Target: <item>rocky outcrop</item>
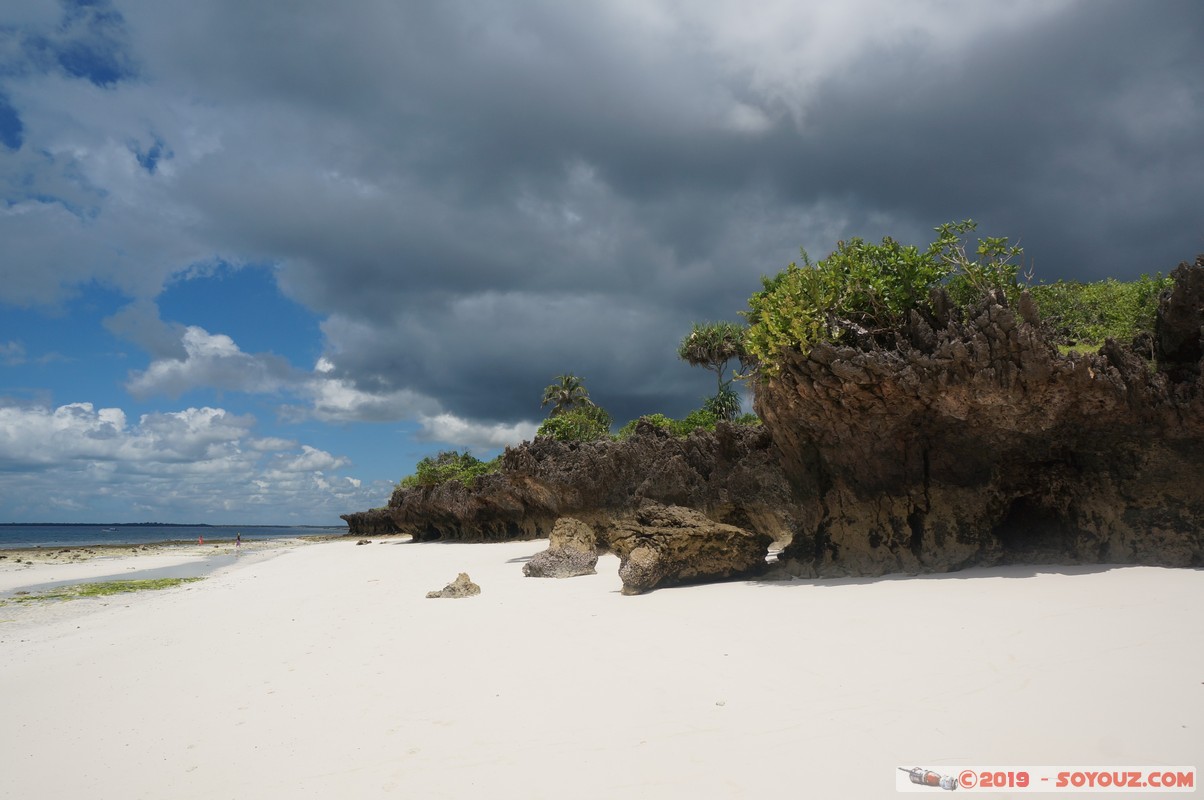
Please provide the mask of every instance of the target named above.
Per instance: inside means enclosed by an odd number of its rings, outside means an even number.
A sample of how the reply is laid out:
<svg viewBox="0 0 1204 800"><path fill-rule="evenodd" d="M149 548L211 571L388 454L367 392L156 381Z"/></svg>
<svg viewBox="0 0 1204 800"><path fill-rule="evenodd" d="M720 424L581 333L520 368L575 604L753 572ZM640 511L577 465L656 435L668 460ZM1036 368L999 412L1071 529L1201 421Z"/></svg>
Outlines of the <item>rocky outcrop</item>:
<svg viewBox="0 0 1204 800"><path fill-rule="evenodd" d="M1201 363L1204 358L1204 341L1202 335L1204 320L1204 254L1196 258L1194 270L1183 263L1174 274L1175 290L1159 307L1155 329L1156 346L1155 353L1159 370L1175 383L1194 382L1200 375Z"/></svg>
<svg viewBox="0 0 1204 800"><path fill-rule="evenodd" d="M488 541L547 536L561 517L571 516L592 527L623 560L625 590L754 573L765 554L735 533L701 535L704 519L786 544L776 569L801 577L937 571L1004 563L1128 563L1204 567L1204 260L1175 270L1173 291L1162 299L1154 333L1132 344L1109 341L1095 354L1060 354L1028 294L1013 306L1002 296L991 296L967 313L953 307L942 294L934 294L931 313L913 313L900 331L850 331L851 341L784 353L781 373L755 386L755 407L764 427L724 426L680 440L647 423L622 442L564 443L544 438L505 451L501 473L479 478L474 488L455 483L396 491L386 508L346 516L353 536L408 532L416 540ZM662 526L646 509L667 506L690 508L698 515Z"/></svg>
<svg viewBox="0 0 1204 800"><path fill-rule="evenodd" d="M390 516L385 509L379 508L366 511L349 513L341 516L344 521L348 523L348 535L355 536L370 536L396 534L400 532Z"/></svg>
<svg viewBox="0 0 1204 800"><path fill-rule="evenodd" d="M548 548L532 557L523 567L523 573L528 577L564 578L595 574L598 557L598 538L593 529L579 520L564 516L556 521L550 535Z"/></svg>
<svg viewBox="0 0 1204 800"><path fill-rule="evenodd" d="M800 524L772 439L761 427L721 424L715 432L700 430L681 440L653 425L642 422L630 438L571 444L543 437L506 450L499 473L479 477L471 488L454 481L431 487L397 489L385 509L344 516L352 535L368 534L360 525L370 525L374 533L409 533L415 540L496 541L547 537L560 517L571 516L596 527L605 526L614 517L630 513L648 501L694 508L714 519L787 541Z"/></svg>
<svg viewBox="0 0 1204 800"><path fill-rule="evenodd" d="M442 589L428 592L425 597L429 599L447 598L456 599L479 595L481 591L480 587L471 580L467 573L458 573L457 578Z"/></svg>
<svg viewBox="0 0 1204 800"><path fill-rule="evenodd" d="M622 593L626 595L640 594L660 587L755 576L765 572L770 536L715 522L697 511L680 507L667 507L650 504L640 509L629 518L616 522L607 534L610 548L620 559L619 575L623 582Z"/></svg>
<svg viewBox="0 0 1204 800"><path fill-rule="evenodd" d="M996 296L963 317L938 299L932 316L915 314L890 348L869 341L850 346L818 345L808 353L786 353L781 375L757 387L756 408L782 454L782 463L810 525L780 554L783 568L799 576L858 575L955 569L971 565L1022 562L1108 562L1183 566L1204 565L1204 405L1200 379L1201 315L1204 303L1204 263L1175 270L1173 294L1164 299L1154 338L1157 369L1114 340L1092 355L1061 355L1041 328L1033 302L1025 295L1015 309Z"/></svg>

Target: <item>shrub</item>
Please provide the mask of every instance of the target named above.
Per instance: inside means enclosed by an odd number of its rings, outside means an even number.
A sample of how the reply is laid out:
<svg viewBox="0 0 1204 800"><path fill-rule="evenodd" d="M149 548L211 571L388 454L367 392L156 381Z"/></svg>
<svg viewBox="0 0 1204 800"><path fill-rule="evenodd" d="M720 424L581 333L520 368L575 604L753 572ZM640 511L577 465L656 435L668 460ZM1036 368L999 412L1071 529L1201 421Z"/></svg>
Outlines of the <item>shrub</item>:
<svg viewBox="0 0 1204 800"><path fill-rule="evenodd" d="M1123 282L1112 279L1090 283L1059 281L1055 283L1034 286L1030 290L1037 303L1043 320L1064 344L1102 345L1108 337L1127 342L1144 330L1152 333L1160 294L1172 285L1172 279L1158 274L1153 277L1143 274L1137 281Z"/></svg>
<svg viewBox="0 0 1204 800"><path fill-rule="evenodd" d="M497 471L500 467L500 456L488 462L484 462L476 458L466 451L462 454L457 451L443 451L433 457L426 457L418 462L415 474L403 478L399 488L410 488L436 486L454 480L458 481L468 487L473 486L477 477Z"/></svg>
<svg viewBox="0 0 1204 800"><path fill-rule="evenodd" d="M615 438L621 440L630 437L634 432L639 421L643 420L679 438L685 438L697 428L701 428L713 431L720 420L719 416L705 409L697 409L679 420L671 418L659 413L642 416L625 424L618 432Z"/></svg>
<svg viewBox="0 0 1204 800"><path fill-rule="evenodd" d="M621 440L630 437L634 432L639 421L643 420L661 429L672 433L675 424L678 424L674 420L660 413L645 415L630 421L623 426L617 433L615 438Z"/></svg>
<svg viewBox="0 0 1204 800"><path fill-rule="evenodd" d="M683 437L687 436L697 428L713 431L721 418L712 411L704 408L693 411L681 420L675 423L673 431L676 435Z"/></svg>
<svg viewBox="0 0 1204 800"><path fill-rule="evenodd" d="M562 411L549 417L542 423L537 432L536 437L549 437L561 441L592 441L609 437L612 420L610 415L599 406L591 405Z"/></svg>
<svg viewBox="0 0 1204 800"><path fill-rule="evenodd" d="M1016 302L1022 289L1020 275L1023 252L1019 246L1010 245L1006 237L987 237L979 239L974 259L967 252L964 237L977 227L971 219L958 223L947 223L937 228L938 238L930 247L943 263L947 275L946 288L950 299L962 308L974 305L989 293L1002 293L1011 304Z"/></svg>
<svg viewBox="0 0 1204 800"><path fill-rule="evenodd" d="M737 392L731 388L731 381L721 386L719 391L715 396L704 399L703 409L709 412L719 419L727 421L735 420L741 409L741 401Z"/></svg>
<svg viewBox="0 0 1204 800"><path fill-rule="evenodd" d="M818 342L837 341L846 336L888 337L903 324L910 309L927 308L933 287L947 286L952 301L967 307L989 292L1002 291L1012 299L1018 295L1019 260L1023 252L1003 238L981 238L972 258L964 238L976 228L972 220L937 227L937 238L924 251L886 237L877 245L858 238L838 242L836 250L825 259L813 264L803 250L801 267L794 262L776 276L762 279L763 290L750 297L745 348L764 376L776 373L778 356L783 348L797 348L805 352Z"/></svg>
<svg viewBox="0 0 1204 800"><path fill-rule="evenodd" d="M659 413L642 416L627 423L614 435L617 440L629 438L634 432L638 422L642 420L668 432L672 435L681 438L688 436L697 428L713 431L722 418L705 408L692 411L679 421ZM763 423L755 413L745 413L731 421L736 425L758 426Z"/></svg>

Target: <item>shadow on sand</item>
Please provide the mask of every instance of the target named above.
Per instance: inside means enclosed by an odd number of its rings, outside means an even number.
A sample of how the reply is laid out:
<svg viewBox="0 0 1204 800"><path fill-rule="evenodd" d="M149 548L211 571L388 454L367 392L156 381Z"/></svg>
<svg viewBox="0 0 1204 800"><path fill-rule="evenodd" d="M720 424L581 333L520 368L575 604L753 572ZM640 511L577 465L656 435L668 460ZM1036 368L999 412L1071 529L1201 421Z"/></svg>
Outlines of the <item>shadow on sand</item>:
<svg viewBox="0 0 1204 800"><path fill-rule="evenodd" d="M842 587L886 582L905 581L977 580L998 578L1017 579L1033 578L1044 575L1082 576L1129 568L1148 566L1133 564L1082 564L1070 565L1048 564L1017 564L987 567L972 567L952 572L911 574L903 573L892 573L879 576L860 577L805 578L785 576L766 576L748 580L749 583L767 587L785 588L803 586L826 587ZM1194 567L1170 568L1166 569L1199 569Z"/></svg>

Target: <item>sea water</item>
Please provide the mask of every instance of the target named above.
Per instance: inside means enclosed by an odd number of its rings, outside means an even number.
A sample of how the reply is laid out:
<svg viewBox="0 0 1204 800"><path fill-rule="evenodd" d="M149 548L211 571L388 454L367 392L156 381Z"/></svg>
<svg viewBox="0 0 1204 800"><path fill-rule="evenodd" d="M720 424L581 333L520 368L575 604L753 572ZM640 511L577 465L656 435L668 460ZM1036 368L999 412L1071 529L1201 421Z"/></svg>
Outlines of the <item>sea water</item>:
<svg viewBox="0 0 1204 800"><path fill-rule="evenodd" d="M202 537L207 542L233 541L239 533L244 541L286 538L340 535L347 532L346 526L233 526L129 524L104 525L100 524L78 525L56 524L35 525L17 524L0 524L0 550L16 548L146 544L168 542L195 542Z"/></svg>

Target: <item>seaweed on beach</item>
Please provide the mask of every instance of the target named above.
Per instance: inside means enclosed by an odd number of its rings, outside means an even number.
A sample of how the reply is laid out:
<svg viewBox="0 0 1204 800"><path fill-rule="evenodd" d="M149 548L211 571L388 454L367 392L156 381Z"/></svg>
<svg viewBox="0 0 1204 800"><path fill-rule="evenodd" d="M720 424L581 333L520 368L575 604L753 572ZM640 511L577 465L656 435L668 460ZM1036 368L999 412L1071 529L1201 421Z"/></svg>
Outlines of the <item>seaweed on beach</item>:
<svg viewBox="0 0 1204 800"><path fill-rule="evenodd" d="M187 577L183 578L170 578L121 580L76 584L28 594L19 594L8 601L0 601L0 606L9 602L24 603L54 600L69 600L90 597L101 597L115 594L171 588L183 584L204 580L200 577Z"/></svg>

